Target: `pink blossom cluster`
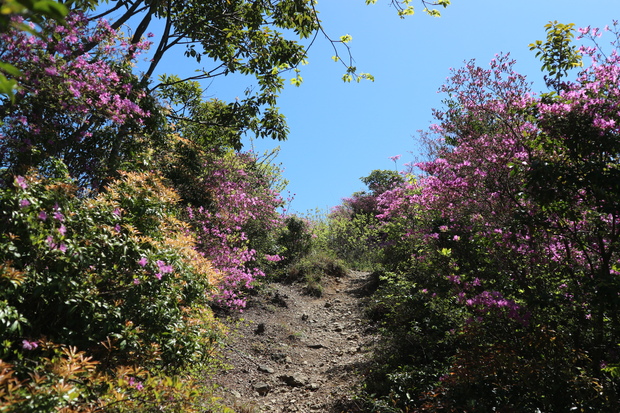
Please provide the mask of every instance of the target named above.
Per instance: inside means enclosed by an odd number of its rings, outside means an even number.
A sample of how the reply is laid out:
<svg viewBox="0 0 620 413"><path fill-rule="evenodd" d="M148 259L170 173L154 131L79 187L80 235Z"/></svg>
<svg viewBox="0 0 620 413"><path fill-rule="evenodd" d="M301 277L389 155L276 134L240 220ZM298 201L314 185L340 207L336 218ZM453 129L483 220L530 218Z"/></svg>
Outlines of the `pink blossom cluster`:
<svg viewBox="0 0 620 413"><path fill-rule="evenodd" d="M138 54L149 47L149 43L128 44L103 19L93 25L81 12L72 12L66 19L66 25L59 25L51 20L44 23L41 37L22 31L13 30L0 34L0 53L2 60L17 67L23 73L19 80L21 88L16 94L16 101L0 129L0 163L22 162L35 154L65 157L66 164L76 169L71 172L76 175L94 170L101 159L88 159L88 151L92 152L94 148L106 148L105 139L100 136L104 130L119 135L118 128L138 128L151 113L142 106L146 95L132 73L133 61Z"/></svg>
<svg viewBox="0 0 620 413"><path fill-rule="evenodd" d="M416 164L417 168L426 174L416 182L384 193L379 200L381 211L380 218L389 219L405 214L439 214L439 218L448 222L442 232L460 232L483 231L492 234L506 226L504 219L510 219L511 208L523 200L514 198L514 193L506 193L506 189L518 191L511 179L511 164L527 162L528 154L522 137L536 132L536 128L521 110L532 104L533 100L525 78L513 72L512 68L515 62L507 56L498 56L492 61L489 69L481 69L471 60L464 68L454 71L451 82L441 89L455 100L456 104L444 111L435 110L434 114L441 123L432 127L441 137L432 143L434 160ZM407 234L415 233L432 241L439 237L439 232L420 228L411 228ZM447 140L451 140L454 144L446 144Z"/></svg>
<svg viewBox="0 0 620 413"><path fill-rule="evenodd" d="M598 294L602 306L604 293L591 285L614 283L609 276L617 273L620 256L620 206L613 195L618 188L617 157L620 132L620 65L618 31L614 25L615 47L611 53L603 54L599 46L581 51L592 57L592 64L553 97L536 97L525 78L513 71L514 61L507 55L496 56L488 68L479 67L472 60L463 68L454 71L448 83L441 89L448 97L446 109L433 111L438 123L431 128L432 135L425 135L432 160L414 165L423 173L415 183L408 183L384 193L379 197L379 218L387 223L398 221L406 226L402 232L404 238L413 238L427 245L429 252L451 246L457 251L459 243L480 243L489 249L488 259L493 259L498 272L479 275L482 285L494 285L499 289L466 289L458 276L451 275L459 302L480 316L501 313L517 321L526 322L529 313L527 297L518 291L527 291L532 280L568 302L587 309ZM576 189L568 191L561 186L554 187L555 196L545 201L544 194L536 196L537 186L549 183L535 181L537 168L556 162L567 170L561 178L574 171ZM581 34L595 40L601 32L585 28ZM451 274L460 267L454 263L445 268ZM416 259L425 259L428 253L416 253ZM565 127L575 118L572 128ZM547 273L546 279L536 278ZM548 145L537 142L557 142Z"/></svg>
<svg viewBox="0 0 620 413"><path fill-rule="evenodd" d="M188 207L188 214L197 234L200 251L211 260L215 268L224 274L224 282L220 287L215 299L222 305L240 309L246 306L241 290L252 287L252 283L256 278L266 275L257 265L259 254L252 246L252 231L271 232L283 225L277 210L284 203L277 193L270 189L266 179L255 172L245 170L255 161L252 154L234 154L234 156L214 158L209 165L204 165L208 175L204 180L204 187L211 199L209 207ZM282 258L273 254L262 254L261 258L271 261L277 261Z"/></svg>
<svg viewBox="0 0 620 413"><path fill-rule="evenodd" d="M524 314L522 307L514 301L509 299L504 298L501 292L497 291L484 291L470 298L463 298L461 301L465 303L466 306L478 311L482 314L486 315L492 312L492 315L496 317L502 315L526 325L529 320L530 314L526 312Z"/></svg>

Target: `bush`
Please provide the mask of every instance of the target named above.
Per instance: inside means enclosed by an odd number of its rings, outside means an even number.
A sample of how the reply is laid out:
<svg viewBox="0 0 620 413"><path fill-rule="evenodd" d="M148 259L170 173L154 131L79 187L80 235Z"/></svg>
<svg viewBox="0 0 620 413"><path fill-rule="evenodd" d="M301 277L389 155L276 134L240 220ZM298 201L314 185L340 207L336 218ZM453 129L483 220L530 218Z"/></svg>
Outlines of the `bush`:
<svg viewBox="0 0 620 413"><path fill-rule="evenodd" d="M115 391L114 381L132 379L152 383L159 377L170 387L176 374L193 366L206 366L212 362L217 343L222 338L222 328L215 320L209 307L208 294L221 278L209 262L194 250L195 242L185 225L175 218L177 196L152 174L126 173L95 198L83 197L68 177L62 164L57 162L47 177L35 174L15 177L0 189L0 225L4 230L0 237L0 354L6 374L0 390L0 396L16 411L23 411L20 406L38 406L25 411L50 411L43 406L65 407L88 406L92 403L118 403L105 398ZM121 393L125 392L133 386L120 384ZM153 384L153 397L160 385ZM12 390L16 385L22 389L16 393Z"/></svg>
<svg viewBox="0 0 620 413"><path fill-rule="evenodd" d="M285 227L281 232L278 238L277 243L282 249L279 255L283 256L282 264L287 265L300 260L307 256L311 251L313 246L312 239L312 234L308 222L305 220L296 216L287 216L284 221Z"/></svg>
<svg viewBox="0 0 620 413"><path fill-rule="evenodd" d="M301 281L305 283L305 290L307 294L320 297L323 292L323 286L322 282L325 277L342 277L346 275L347 270L343 262L324 252L314 252L308 256L289 266L287 270L286 280L293 281Z"/></svg>
<svg viewBox="0 0 620 413"><path fill-rule="evenodd" d="M378 229L379 221L371 215L349 215L342 211L337 211L330 215L326 228L324 229L325 233L319 236L325 238L325 243L328 250L333 252L338 258L342 260L350 267L359 270L367 270L371 269L379 263L382 259L381 231Z"/></svg>

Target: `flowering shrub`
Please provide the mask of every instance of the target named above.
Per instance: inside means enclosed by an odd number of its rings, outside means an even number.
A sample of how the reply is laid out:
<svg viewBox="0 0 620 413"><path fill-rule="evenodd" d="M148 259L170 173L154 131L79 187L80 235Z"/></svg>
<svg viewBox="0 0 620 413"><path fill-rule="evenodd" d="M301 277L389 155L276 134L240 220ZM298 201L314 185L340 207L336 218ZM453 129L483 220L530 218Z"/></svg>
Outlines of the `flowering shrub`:
<svg viewBox="0 0 620 413"><path fill-rule="evenodd" d="M255 278L265 276L258 263L269 261L276 261L280 259L273 237L282 224L277 208L282 206L282 201L278 194L272 191L259 170L253 169L256 165L253 155L230 152L223 156L207 156L201 176L197 180L202 189L204 206L188 206L186 210L188 221L196 233L199 251L209 258L224 278L214 299L223 305L235 308L244 308L245 301L241 294L245 288L251 288Z"/></svg>
<svg viewBox="0 0 620 413"><path fill-rule="evenodd" d="M329 216L328 225L325 229L322 237L325 238L326 246L340 258L346 261L351 266L357 268L371 268L373 264L382 260L381 253L385 235L379 227L379 222L376 217L380 213L378 202L382 194L403 183L403 177L396 172L385 170L373 170L369 176L360 179L368 186L370 193L362 191L354 193L351 197L343 199L341 204L333 208Z"/></svg>
<svg viewBox="0 0 620 413"><path fill-rule="evenodd" d="M133 365L102 369L100 363L73 347L68 347L47 342L42 342L40 351L28 356L37 358L36 362L29 361L12 364L0 360L0 405L5 413L60 411L70 413L101 411L120 413L142 411L188 412L193 413L208 411L223 413L230 413L234 411L222 405L213 388L200 379L201 375L196 372L187 372L181 376L172 376L155 372Z"/></svg>
<svg viewBox="0 0 620 413"><path fill-rule="evenodd" d="M72 12L67 16L65 25L50 20L42 23L41 36L14 29L0 35L0 54L5 62L12 64L21 71L21 88L16 94L14 103L6 99L0 106L2 121L0 128L0 167L11 169L16 175L23 175L29 167L44 165L49 157L62 158L72 175L86 185L98 187L123 164L124 156L129 152L139 153L142 140L135 137L137 133L143 131L145 123L156 121L157 117L151 118L151 112L157 110L131 70L137 56L150 45L147 41L131 44L117 34L104 19L91 25L86 16L79 12Z"/></svg>
<svg viewBox="0 0 620 413"><path fill-rule="evenodd" d="M142 372L135 377L174 373L192 366L201 366L211 362L221 330L208 307L209 293L219 281L219 275L205 258L195 250L196 244L186 226L174 217L178 196L151 174L126 173L95 198L78 197L76 184L68 179L59 162L42 177L35 173L15 177L12 182L0 189L0 224L4 230L0 237L0 323L2 330L0 357L20 383L31 372L50 372L43 357L53 357L55 351L73 348L71 358L79 352L85 355L78 364L93 360L73 373L87 376L76 385L84 391L107 392L98 387L102 379L98 372L128 365L139 366ZM60 383L52 374L36 386L51 386L45 402L62 407L71 389L59 389Z"/></svg>
<svg viewBox="0 0 620 413"><path fill-rule="evenodd" d="M429 410L467 411L514 410L518 411L617 410L618 379L608 375L605 365L618 363L617 339L620 284L617 274L620 257L618 225L620 217L618 158L619 63L617 49L604 56L598 47L580 49L594 61L573 82L554 80L557 90L538 97L532 94L525 78L512 70L514 62L507 56L497 56L486 69L471 62L453 73L449 83L441 89L448 95L445 109L434 111L439 123L431 128L438 138L430 143L432 160L416 165L424 174L415 182L384 192L378 201L388 240L385 255L397 254L388 262L403 280L385 279L375 311L384 316L385 331L395 342L387 342L414 360L396 356L387 365L402 365L403 374L385 372L373 381L389 380L393 384L386 390L399 406ZM445 346L429 360L417 354L439 338ZM431 327L421 305L438 308ZM593 29L583 29L581 33L596 40ZM610 28L616 48L618 44L618 30ZM415 368L424 363L433 368Z"/></svg>

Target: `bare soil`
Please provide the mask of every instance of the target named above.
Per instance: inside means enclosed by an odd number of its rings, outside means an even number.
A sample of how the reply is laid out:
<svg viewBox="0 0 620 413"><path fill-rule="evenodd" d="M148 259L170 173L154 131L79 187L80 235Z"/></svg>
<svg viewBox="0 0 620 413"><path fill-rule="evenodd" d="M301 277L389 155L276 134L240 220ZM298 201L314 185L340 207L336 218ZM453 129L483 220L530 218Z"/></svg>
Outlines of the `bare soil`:
<svg viewBox="0 0 620 413"><path fill-rule="evenodd" d="M217 374L214 381L221 386L222 396L239 412L334 412L357 411L353 395L368 369L368 360L375 341L374 329L363 316L363 300L371 286L370 273L350 271L343 277L324 281L324 291L322 297L314 297L304 293L303 285L275 283L269 285L256 296L252 297L243 313L231 315L225 320L231 329L230 342L224 350L225 363L231 368Z"/></svg>

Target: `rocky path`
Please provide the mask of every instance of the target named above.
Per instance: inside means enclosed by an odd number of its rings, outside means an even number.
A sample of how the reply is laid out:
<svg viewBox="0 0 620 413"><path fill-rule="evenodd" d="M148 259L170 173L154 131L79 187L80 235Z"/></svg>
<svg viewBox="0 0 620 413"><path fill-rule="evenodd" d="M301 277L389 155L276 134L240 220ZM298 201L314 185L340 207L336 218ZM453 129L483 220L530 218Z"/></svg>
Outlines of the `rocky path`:
<svg viewBox="0 0 620 413"><path fill-rule="evenodd" d="M225 360L232 368L216 375L215 380L225 390L223 396L240 412L338 412L350 410L352 391L362 378L374 339L371 328L363 318L361 304L369 283L369 273L350 271L346 277L330 280L320 298L304 295L300 285L272 284L266 293L252 299L245 311L229 319L232 339L225 352Z"/></svg>

